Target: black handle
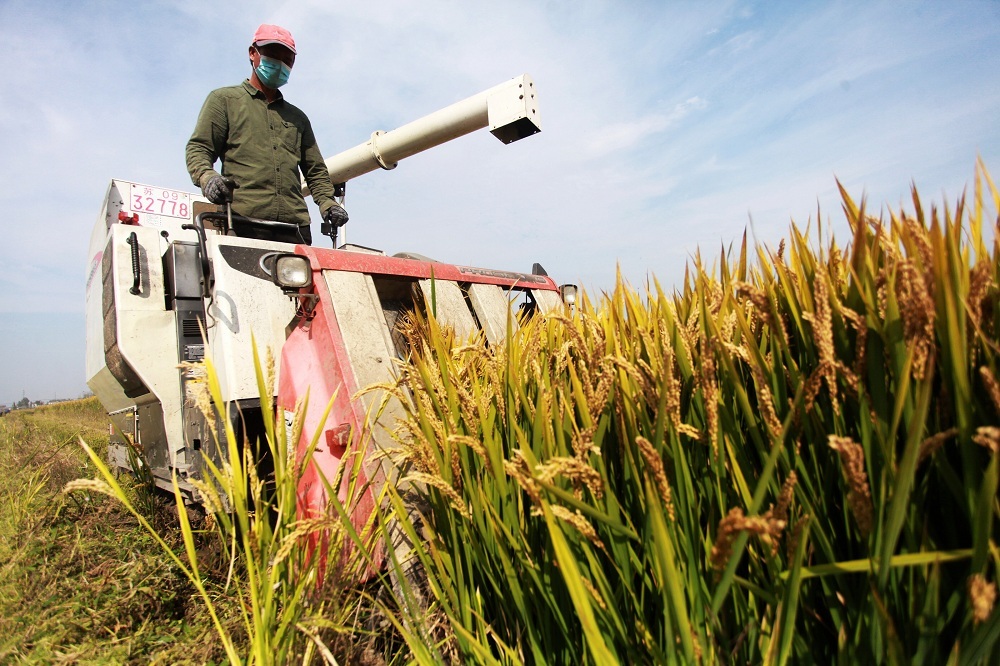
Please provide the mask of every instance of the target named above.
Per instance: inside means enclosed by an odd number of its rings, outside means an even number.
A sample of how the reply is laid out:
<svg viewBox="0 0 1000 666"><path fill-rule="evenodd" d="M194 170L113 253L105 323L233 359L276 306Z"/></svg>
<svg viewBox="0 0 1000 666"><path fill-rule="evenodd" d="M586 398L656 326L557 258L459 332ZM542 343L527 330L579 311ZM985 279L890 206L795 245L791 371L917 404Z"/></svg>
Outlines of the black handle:
<svg viewBox="0 0 1000 666"><path fill-rule="evenodd" d="M131 247L131 256L133 279L133 284L129 291L134 295L140 294L140 287L141 279L139 261L139 246L136 232L132 232L126 241Z"/></svg>
<svg viewBox="0 0 1000 666"><path fill-rule="evenodd" d="M320 230L322 235L325 235L331 238L332 242L332 247L336 250L338 231L338 226L324 220L321 224Z"/></svg>
<svg viewBox="0 0 1000 666"><path fill-rule="evenodd" d="M235 180L230 177L224 177L223 181L227 188L226 201L230 203L233 201L234 194L234 190L239 187Z"/></svg>
<svg viewBox="0 0 1000 666"><path fill-rule="evenodd" d="M203 218L212 214L208 212L203 212L195 217L194 224L186 224L182 225L182 229L189 230L193 230L197 231L201 268L202 271L203 295L208 298L210 294L210 265L207 254L206 235Z"/></svg>

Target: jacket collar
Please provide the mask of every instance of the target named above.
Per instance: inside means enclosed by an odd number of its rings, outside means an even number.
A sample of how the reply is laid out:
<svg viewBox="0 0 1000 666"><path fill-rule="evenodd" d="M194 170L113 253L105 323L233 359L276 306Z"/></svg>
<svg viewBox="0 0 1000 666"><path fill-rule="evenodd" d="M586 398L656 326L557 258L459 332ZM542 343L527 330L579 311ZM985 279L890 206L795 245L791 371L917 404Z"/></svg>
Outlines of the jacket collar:
<svg viewBox="0 0 1000 666"><path fill-rule="evenodd" d="M262 100L267 101L264 93L253 86L248 78L243 81L243 86L246 91L251 97L255 97L259 96ZM276 96L274 102L279 102L283 101L283 96L280 90L276 90Z"/></svg>

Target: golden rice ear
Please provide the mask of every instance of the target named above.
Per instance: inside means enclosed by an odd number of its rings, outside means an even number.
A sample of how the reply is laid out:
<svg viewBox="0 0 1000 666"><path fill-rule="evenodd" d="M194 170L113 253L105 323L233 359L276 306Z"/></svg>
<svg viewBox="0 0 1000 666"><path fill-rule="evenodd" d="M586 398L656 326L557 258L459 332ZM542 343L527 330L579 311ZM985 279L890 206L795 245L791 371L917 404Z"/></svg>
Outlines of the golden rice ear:
<svg viewBox="0 0 1000 666"><path fill-rule="evenodd" d="M968 591L974 624L978 625L987 620L992 613L997 595L997 587L995 583L987 582L983 574L976 574L969 578Z"/></svg>
<svg viewBox="0 0 1000 666"><path fill-rule="evenodd" d="M995 454L1000 453L1000 427L990 426L978 427L973 441L983 447Z"/></svg>
<svg viewBox="0 0 1000 666"><path fill-rule="evenodd" d="M906 259L899 264L895 284L904 327L903 332L908 347L913 350L914 357L912 365L913 378L920 381L927 375L929 363L935 358L936 342L935 331L936 309L930 285L923 273L912 259Z"/></svg>
<svg viewBox="0 0 1000 666"><path fill-rule="evenodd" d="M984 385L998 415L1000 415L1000 386L991 369L985 365L979 368L979 373Z"/></svg>
<svg viewBox="0 0 1000 666"><path fill-rule="evenodd" d="M676 520L676 513L672 498L669 482L666 475L663 462L655 448L646 438L639 436L636 441L642 455L652 473L661 500L671 520Z"/></svg>
<svg viewBox="0 0 1000 666"><path fill-rule="evenodd" d="M741 508L733 508L720 522L717 531L717 537L711 552L711 565L717 572L726 568L733 554L732 550L734 542L741 532L748 532L758 537L765 546L773 553L777 552L778 540L787 523L768 514L758 516L745 516Z"/></svg>
<svg viewBox="0 0 1000 666"><path fill-rule="evenodd" d="M918 457L918 464L935 453L941 446L949 440L957 436L960 431L956 428L951 428L947 430L936 434L928 438L921 442Z"/></svg>
<svg viewBox="0 0 1000 666"><path fill-rule="evenodd" d="M865 464L864 449L849 437L840 437L830 434L828 442L829 447L840 454L843 465L843 472L849 487L848 502L852 514L861 533L867 538L872 532L874 525L874 517L872 501Z"/></svg>
<svg viewBox="0 0 1000 666"><path fill-rule="evenodd" d="M793 498L794 488L797 483L798 479L797 475L795 471L791 471L782 486L778 500L771 513L775 519L787 523L788 513Z"/></svg>
<svg viewBox="0 0 1000 666"><path fill-rule="evenodd" d="M116 497L114 490L104 481L97 479L87 479L81 478L70 481L63 487L62 492L66 494L77 492L92 492L105 495L111 497Z"/></svg>

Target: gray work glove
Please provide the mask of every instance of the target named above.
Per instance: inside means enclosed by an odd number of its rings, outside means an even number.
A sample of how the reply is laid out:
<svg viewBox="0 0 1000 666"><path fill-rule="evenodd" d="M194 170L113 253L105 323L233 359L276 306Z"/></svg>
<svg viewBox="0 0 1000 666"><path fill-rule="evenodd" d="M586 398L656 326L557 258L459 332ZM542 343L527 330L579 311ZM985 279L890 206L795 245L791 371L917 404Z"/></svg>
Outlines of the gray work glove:
<svg viewBox="0 0 1000 666"><path fill-rule="evenodd" d="M230 184L232 182L215 173L203 186L202 190L205 197L214 204L224 204L232 201L232 192Z"/></svg>
<svg viewBox="0 0 1000 666"><path fill-rule="evenodd" d="M334 230L344 225L348 222L349 217L347 211L340 205L335 203L323 213L323 221L327 224Z"/></svg>

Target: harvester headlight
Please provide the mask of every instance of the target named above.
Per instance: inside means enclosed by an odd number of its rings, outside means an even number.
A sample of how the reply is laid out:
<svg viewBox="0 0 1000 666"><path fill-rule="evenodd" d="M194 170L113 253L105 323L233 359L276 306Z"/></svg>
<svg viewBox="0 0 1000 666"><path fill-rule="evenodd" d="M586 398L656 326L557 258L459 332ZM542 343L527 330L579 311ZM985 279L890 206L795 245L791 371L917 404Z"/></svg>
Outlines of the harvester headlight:
<svg viewBox="0 0 1000 666"><path fill-rule="evenodd" d="M578 288L576 284L562 284L559 288L562 299L566 305L570 306L575 305Z"/></svg>
<svg viewBox="0 0 1000 666"><path fill-rule="evenodd" d="M310 286L312 282L312 272L308 258L293 254L285 254L276 256L272 276L274 283L285 289L297 289Z"/></svg>

